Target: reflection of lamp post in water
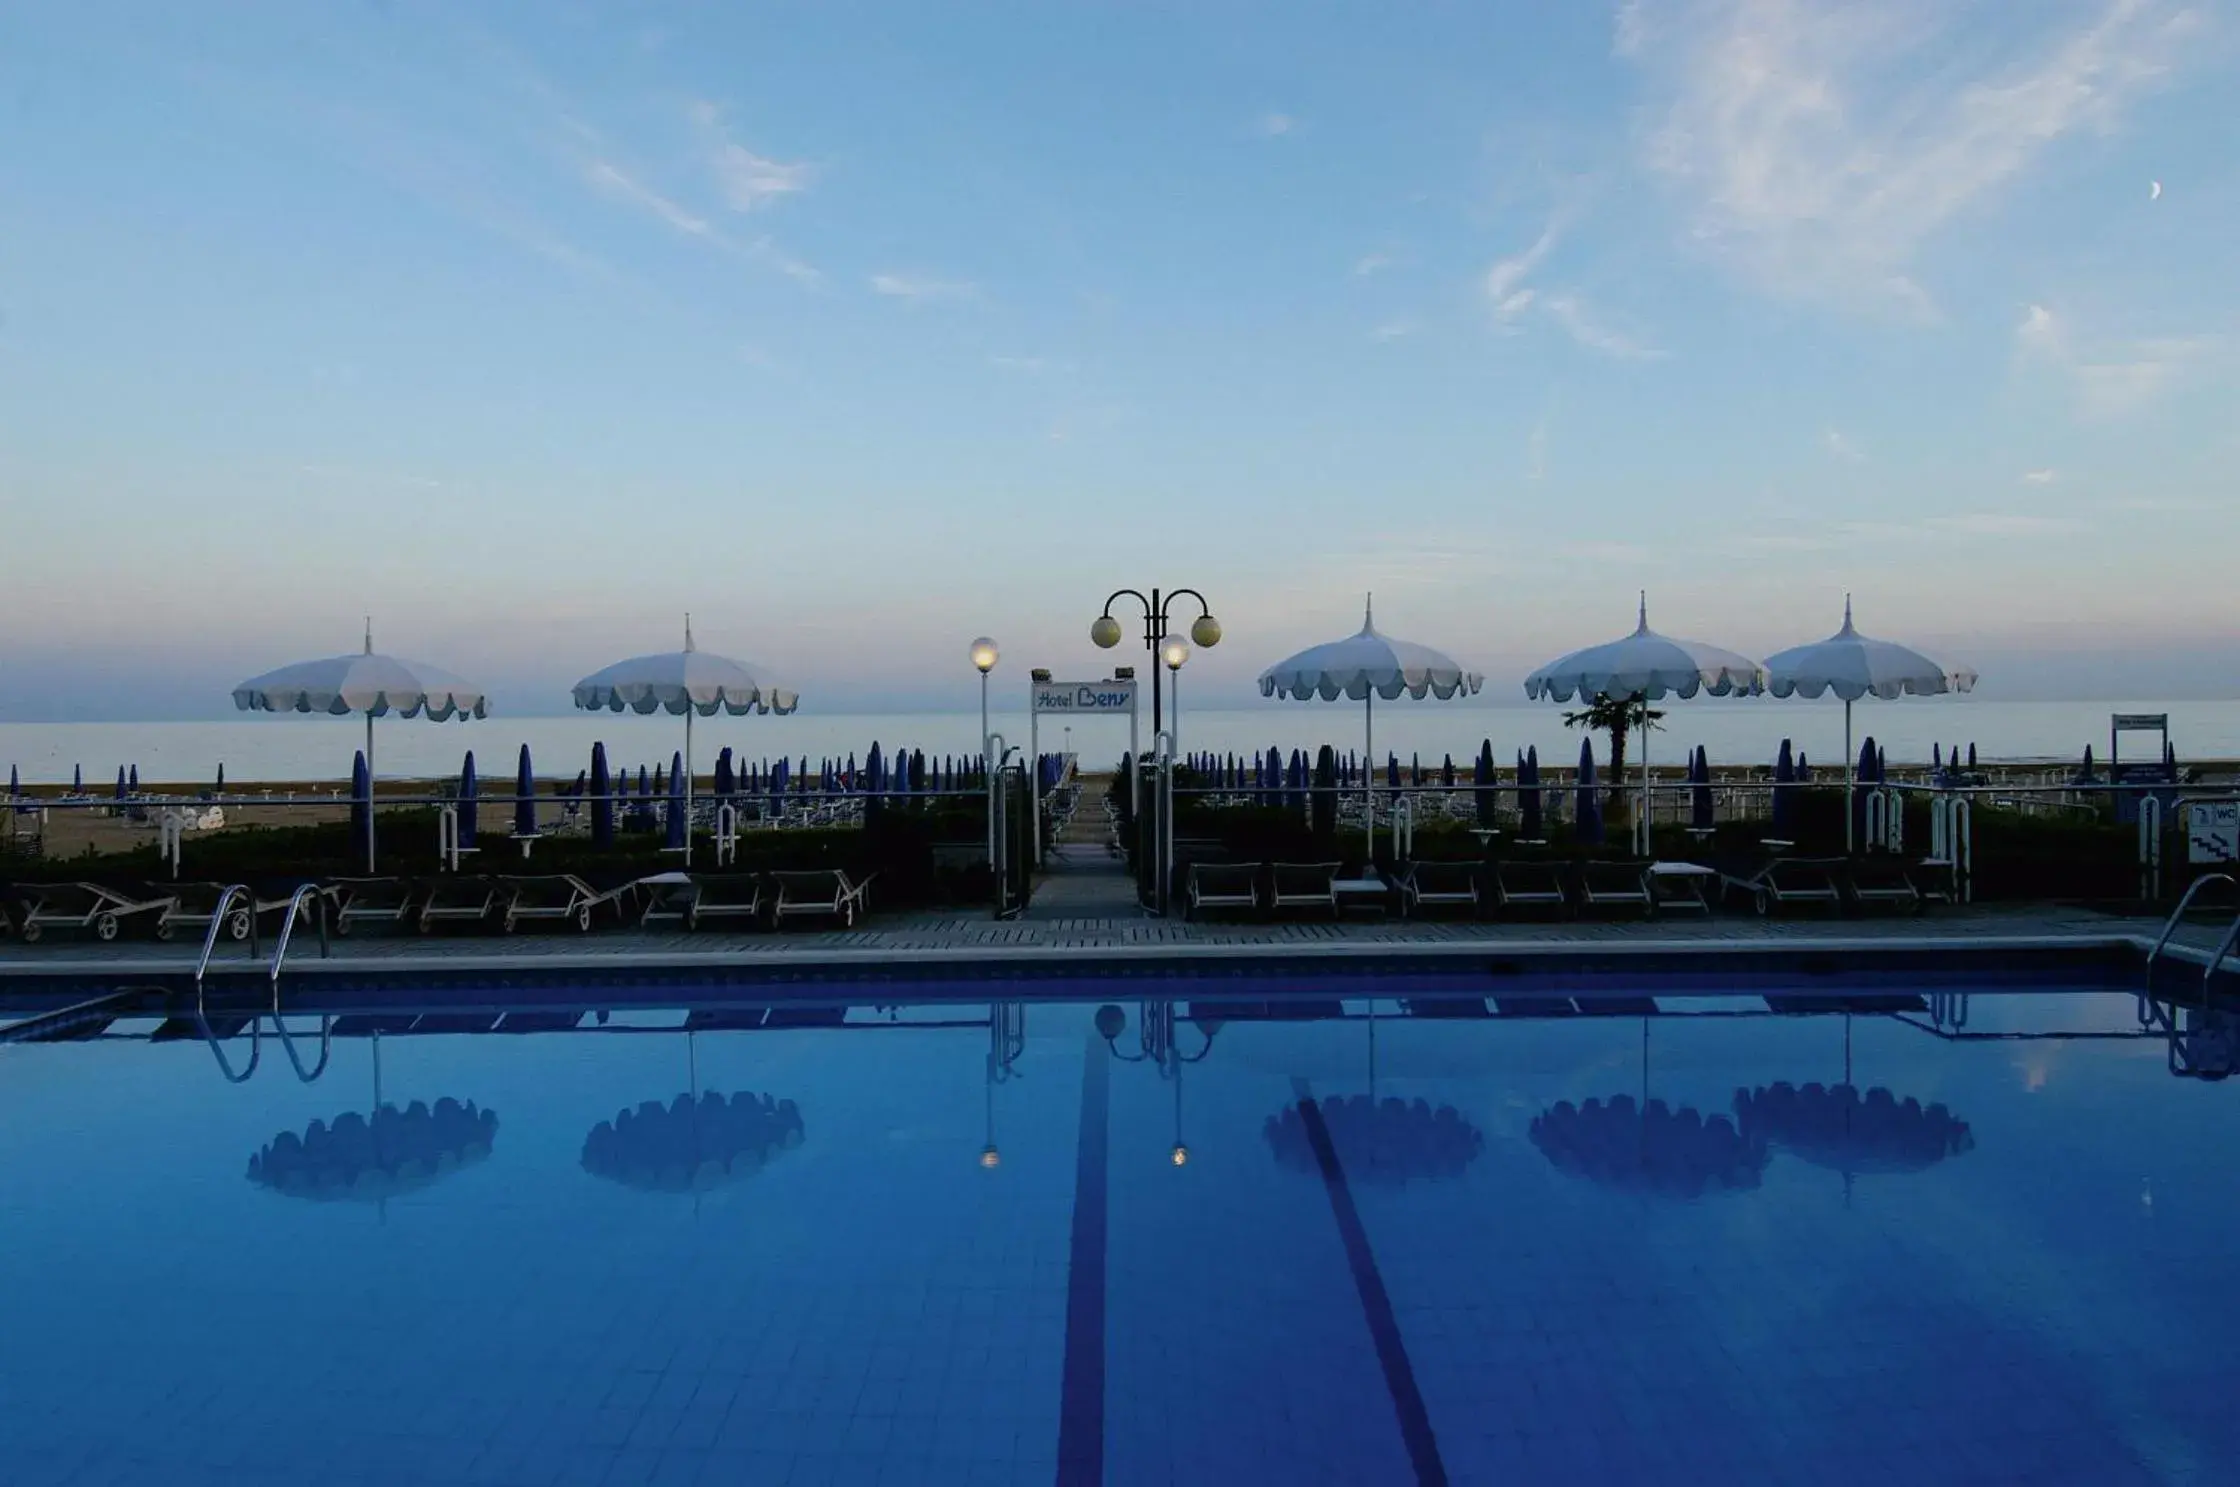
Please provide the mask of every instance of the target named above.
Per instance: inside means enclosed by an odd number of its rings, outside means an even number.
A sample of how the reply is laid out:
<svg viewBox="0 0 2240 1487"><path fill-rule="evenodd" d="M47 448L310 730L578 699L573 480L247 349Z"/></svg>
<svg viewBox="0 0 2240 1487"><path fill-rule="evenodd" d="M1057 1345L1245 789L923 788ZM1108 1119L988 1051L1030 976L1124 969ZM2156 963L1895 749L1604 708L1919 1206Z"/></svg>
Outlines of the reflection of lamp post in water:
<svg viewBox="0 0 2240 1487"><path fill-rule="evenodd" d="M1204 1042L1195 1054L1183 1055L1174 1045L1175 1018L1173 1001L1139 1003L1139 1051L1133 1054L1121 1052L1116 1041L1126 1026L1126 1013L1116 1004L1105 1004L1095 1013L1095 1027L1113 1057L1124 1062L1153 1062L1162 1079L1171 1079L1174 1086L1174 1137L1169 1157L1174 1167L1186 1166L1190 1156L1182 1131L1182 1067L1201 1061L1209 1055L1220 1025L1217 1021L1193 1019Z"/></svg>
<svg viewBox="0 0 2240 1487"><path fill-rule="evenodd" d="M990 1044L986 1059L985 1098L985 1142L979 1157L980 1164L985 1170L998 1168L1001 1158L994 1131L994 1093L996 1085L1017 1075L1016 1065L1024 1049L1024 1004L1019 1002L990 1003L989 1018Z"/></svg>

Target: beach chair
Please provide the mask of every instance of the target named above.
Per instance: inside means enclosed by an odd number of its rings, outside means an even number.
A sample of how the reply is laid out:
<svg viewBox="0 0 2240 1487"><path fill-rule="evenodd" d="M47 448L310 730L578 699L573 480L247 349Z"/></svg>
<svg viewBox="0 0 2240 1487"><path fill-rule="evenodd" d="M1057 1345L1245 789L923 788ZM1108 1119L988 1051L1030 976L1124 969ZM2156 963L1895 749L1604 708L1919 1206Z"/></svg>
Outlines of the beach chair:
<svg viewBox="0 0 2240 1487"><path fill-rule="evenodd" d="M155 920L154 935L160 941L170 941L183 929L197 935L206 935L226 886L215 882L189 882L171 885L172 899ZM224 934L236 943L251 939L258 907L253 899L237 899L229 908Z"/></svg>
<svg viewBox="0 0 2240 1487"><path fill-rule="evenodd" d="M1746 894L1758 914L1769 914L1777 908L1794 904L1818 903L1840 910L1842 898L1836 875L1843 865L1841 860L1776 856L1753 863L1720 868L1722 894Z"/></svg>
<svg viewBox="0 0 2240 1487"><path fill-rule="evenodd" d="M603 906L616 906L616 918L620 917L617 900L622 890L600 891L576 875L563 873L494 879L500 899L498 912L502 931L511 935L522 922L560 922L571 924L579 932L587 932L593 927L595 910Z"/></svg>
<svg viewBox="0 0 2240 1487"><path fill-rule="evenodd" d="M764 877L758 873L693 875L685 888L664 887L664 903L689 932L719 920L742 921L748 927L755 927L763 917L768 898ZM657 912L649 901L649 918Z"/></svg>
<svg viewBox="0 0 2240 1487"><path fill-rule="evenodd" d="M1195 918L1207 910L1235 910L1254 911L1259 908L1258 882L1260 867L1255 863L1191 862L1185 882L1186 917Z"/></svg>
<svg viewBox="0 0 2240 1487"><path fill-rule="evenodd" d="M1871 905L1886 905L1905 912L1919 913L1923 905L1923 896L1912 880L1903 861L1888 857L1865 856L1851 859L1842 872L1840 883L1852 904L1862 908Z"/></svg>
<svg viewBox="0 0 2240 1487"><path fill-rule="evenodd" d="M1638 908L1644 916L1654 913L1654 896L1647 880L1649 863L1639 860L1591 860L1581 865L1579 877L1579 900L1581 911L1597 908Z"/></svg>
<svg viewBox="0 0 2240 1487"><path fill-rule="evenodd" d="M1651 893L1655 912L1685 911L1709 914L1711 907L1707 889L1718 882L1717 870L1697 863L1656 861L1649 864L1644 878Z"/></svg>
<svg viewBox="0 0 2240 1487"><path fill-rule="evenodd" d="M357 923L402 926L419 902L419 886L410 879L382 877L335 879L326 888L333 902L333 934L346 937Z"/></svg>
<svg viewBox="0 0 2240 1487"><path fill-rule="evenodd" d="M1327 909L1334 919L1339 916L1339 898L1335 885L1341 864L1335 862L1307 864L1277 862L1271 866L1270 908L1279 914L1288 909Z"/></svg>
<svg viewBox="0 0 2240 1487"><path fill-rule="evenodd" d="M1497 862L1493 872L1493 886L1496 905L1503 910L1519 907L1553 908L1559 911L1568 909L1570 901L1558 863L1543 861L1512 861Z"/></svg>
<svg viewBox="0 0 2240 1487"><path fill-rule="evenodd" d="M769 874L776 891L772 910L775 921L781 925L788 917L832 917L851 927L859 913L868 912L868 894L872 878L856 884L840 868L803 871L780 871Z"/></svg>
<svg viewBox="0 0 2240 1487"><path fill-rule="evenodd" d="M487 923L499 914L511 895L507 880L494 876L459 874L447 874L424 883L417 911L412 917L413 925L422 933L430 933L438 923Z"/></svg>
<svg viewBox="0 0 2240 1487"><path fill-rule="evenodd" d="M127 919L163 912L175 902L175 896L167 890L146 890L144 896L85 881L19 885L18 891L21 907L16 928L26 943L38 941L47 930L57 928L89 931L100 941L117 939Z"/></svg>
<svg viewBox="0 0 2240 1487"><path fill-rule="evenodd" d="M693 876L681 870L670 870L637 878L618 892L618 908L621 895L631 895L637 904L637 918L641 926L671 923L682 926L698 895L698 884Z"/></svg>
<svg viewBox="0 0 2240 1487"><path fill-rule="evenodd" d="M1471 862L1446 862L1424 861L1411 864L1400 883L1403 914L1412 917L1428 909L1461 908L1474 915L1479 907L1478 864Z"/></svg>

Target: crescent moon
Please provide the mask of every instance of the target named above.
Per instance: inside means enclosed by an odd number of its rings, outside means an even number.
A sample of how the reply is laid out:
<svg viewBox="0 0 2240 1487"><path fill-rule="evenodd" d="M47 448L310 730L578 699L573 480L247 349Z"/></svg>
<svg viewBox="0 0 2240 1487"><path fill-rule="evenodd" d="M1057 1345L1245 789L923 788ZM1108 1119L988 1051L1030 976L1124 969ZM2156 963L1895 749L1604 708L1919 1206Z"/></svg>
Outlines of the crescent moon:
<svg viewBox="0 0 2240 1487"><path fill-rule="evenodd" d="M2162 192L2162 183L2158 180L2150 182L2150 201L2158 200Z"/></svg>

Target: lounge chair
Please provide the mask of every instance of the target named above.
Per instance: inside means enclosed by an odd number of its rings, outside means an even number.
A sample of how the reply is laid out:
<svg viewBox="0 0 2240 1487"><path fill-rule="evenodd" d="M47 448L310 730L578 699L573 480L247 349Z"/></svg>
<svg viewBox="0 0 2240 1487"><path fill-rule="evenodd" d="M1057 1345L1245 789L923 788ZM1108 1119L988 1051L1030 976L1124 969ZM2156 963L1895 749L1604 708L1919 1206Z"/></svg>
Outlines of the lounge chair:
<svg viewBox="0 0 2240 1487"><path fill-rule="evenodd" d="M326 890L334 897L333 932L338 936L345 936L359 922L401 926L419 903L419 886L411 880L400 878L358 878L333 880Z"/></svg>
<svg viewBox="0 0 2240 1487"><path fill-rule="evenodd" d="M1719 874L1713 869L1697 863L1656 861L1649 864L1645 876L1656 913L1679 910L1709 914L1711 909L1706 887L1717 883Z"/></svg>
<svg viewBox="0 0 2240 1487"><path fill-rule="evenodd" d="M1654 896L1648 882L1648 862L1639 860L1619 861L1597 861L1585 862L1580 869L1579 888L1581 909L1616 907L1637 908L1645 915L1653 914L1655 905Z"/></svg>
<svg viewBox="0 0 2240 1487"><path fill-rule="evenodd" d="M440 922L484 923L496 916L511 895L504 879L484 875L447 874L426 883L412 922L421 933L428 933Z"/></svg>
<svg viewBox="0 0 2240 1487"><path fill-rule="evenodd" d="M1568 908L1570 902L1559 866L1548 861L1502 861L1494 867L1493 884L1496 904L1504 910L1514 907L1552 907L1559 910Z"/></svg>
<svg viewBox="0 0 2240 1487"><path fill-rule="evenodd" d="M1258 882L1259 864L1195 862L1189 865L1186 883L1187 917L1196 918L1202 911L1228 909L1257 910L1259 906Z"/></svg>
<svg viewBox="0 0 2240 1487"><path fill-rule="evenodd" d="M22 903L17 928L26 943L38 941L49 927L88 930L104 942L117 939L125 919L153 913L159 915L177 900L169 891L147 890L148 897L123 892L87 881L20 885L18 892Z"/></svg>
<svg viewBox="0 0 2240 1487"><path fill-rule="evenodd" d="M1851 859L1846 865L1841 878L1841 885L1854 905L1862 907L1872 904L1884 904L1908 912L1919 912L1923 904L1923 895L1911 879L1903 862L1891 857L1865 856Z"/></svg>
<svg viewBox="0 0 2240 1487"><path fill-rule="evenodd" d="M688 915L699 895L699 884L693 876L681 870L670 870L638 878L617 892L634 894L639 904L637 915L640 926L664 923L685 924Z"/></svg>
<svg viewBox="0 0 2240 1487"><path fill-rule="evenodd" d="M1821 903L1840 910L1842 898L1836 875L1843 865L1841 860L1775 856L1747 865L1723 867L1720 871L1722 894L1748 894L1757 913L1768 914L1778 907L1801 903Z"/></svg>
<svg viewBox="0 0 2240 1487"><path fill-rule="evenodd" d="M852 882L845 871L838 869L822 869L807 871L780 871L769 874L776 891L773 913L778 924L791 916L836 917L851 927L858 914L868 911L868 893L872 879L867 878L860 884Z"/></svg>
<svg viewBox="0 0 2240 1487"><path fill-rule="evenodd" d="M588 932L593 926L595 909L615 905L620 891L600 891L572 873L498 878L500 923L504 933L513 933L521 922L558 921L570 923L579 932Z"/></svg>
<svg viewBox="0 0 2240 1487"><path fill-rule="evenodd" d="M1339 898L1335 885L1341 864L1335 862L1308 864L1278 862L1272 865L1270 904L1273 911L1280 913L1287 909L1327 909L1334 919L1339 914Z"/></svg>
<svg viewBox="0 0 2240 1487"><path fill-rule="evenodd" d="M761 921L768 899L763 876L758 873L695 875L688 890L669 890L669 902L682 904L680 916L684 929L695 930L716 920L744 921L750 928Z"/></svg>
<svg viewBox="0 0 2240 1487"><path fill-rule="evenodd" d="M1480 904L1477 863L1424 861L1411 864L1400 885L1404 915L1414 916L1428 909L1459 906L1474 915Z"/></svg>
<svg viewBox="0 0 2240 1487"><path fill-rule="evenodd" d="M215 882L191 882L171 885L171 900L158 916L154 928L155 937L160 941L169 941L183 929L197 935L206 935L226 886ZM252 898L237 898L229 907L225 932L234 942L249 941L255 927L253 921L259 907Z"/></svg>

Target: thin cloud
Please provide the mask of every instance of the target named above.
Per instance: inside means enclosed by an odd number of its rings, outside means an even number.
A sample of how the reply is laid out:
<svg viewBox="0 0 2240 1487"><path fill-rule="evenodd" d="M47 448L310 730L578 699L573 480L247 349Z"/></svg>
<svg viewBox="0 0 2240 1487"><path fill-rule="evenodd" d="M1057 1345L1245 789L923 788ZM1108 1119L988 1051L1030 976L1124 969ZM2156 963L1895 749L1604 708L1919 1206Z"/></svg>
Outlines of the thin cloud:
<svg viewBox="0 0 2240 1487"><path fill-rule="evenodd" d="M1933 530L1968 535L2022 537L2075 534L2089 530L2086 524L2073 518L2046 516L2008 512L1976 512L1932 517L1924 524Z"/></svg>
<svg viewBox="0 0 2240 1487"><path fill-rule="evenodd" d="M2215 347L2213 339L2202 336L2166 336L2111 343L2073 336L2065 319L2043 305L2030 304L2015 331L2017 355L2026 362L2049 367L2066 378L2080 414L2093 420L2116 420L2139 413L2155 402L2196 362Z"/></svg>
<svg viewBox="0 0 2240 1487"><path fill-rule="evenodd" d="M1252 126L1252 132L1262 138L1278 138L1292 133L1298 126L1298 121L1290 115L1278 112L1269 112L1256 119Z"/></svg>
<svg viewBox="0 0 2240 1487"><path fill-rule="evenodd" d="M2026 483L2037 485L2049 485L2057 479L2057 472L2049 467L2025 471L2021 478Z"/></svg>
<svg viewBox="0 0 2240 1487"><path fill-rule="evenodd" d="M1543 307L1550 317L1580 345L1613 357L1636 360L1651 360L1664 358L1667 353L1601 323L1574 294L1552 294L1543 299Z"/></svg>
<svg viewBox="0 0 2240 1487"><path fill-rule="evenodd" d="M870 288L878 295L915 302L970 300L977 297L978 289L975 284L965 281L950 281L916 275L892 272L873 274L869 280Z"/></svg>
<svg viewBox="0 0 2240 1487"><path fill-rule="evenodd" d="M701 135L708 167L728 205L736 212L751 213L809 188L815 168L804 162L784 162L762 156L735 142L725 127L723 109L703 99L690 105L689 112Z"/></svg>
<svg viewBox="0 0 2240 1487"><path fill-rule="evenodd" d="M1003 355L990 355L988 359L989 364L996 369L1026 376L1040 376L1050 372L1064 370L1065 364L1039 356Z"/></svg>
<svg viewBox="0 0 2240 1487"><path fill-rule="evenodd" d="M1397 319L1382 323L1373 329L1370 334L1372 340L1387 343L1407 337L1415 332L1417 327L1413 320Z"/></svg>
<svg viewBox="0 0 2240 1487"><path fill-rule="evenodd" d="M1647 72L1655 96L1641 148L1649 166L1673 185L1687 203L1694 240L1776 294L1920 314L1933 313L1929 298L1910 275L1923 244L2028 171L2064 136L2112 129L2131 105L2167 82L2200 18L2163 0L2112 0L2089 24L2045 31L2020 64L1969 72L1939 28L1946 12L1927 6L1858 6L1831 0L1633 0L1617 14L1616 49Z"/></svg>
<svg viewBox="0 0 2240 1487"><path fill-rule="evenodd" d="M583 177L586 183L601 193L647 213L682 235L714 241L718 236L709 222L606 159L593 159L583 166Z"/></svg>
<svg viewBox="0 0 2240 1487"><path fill-rule="evenodd" d="M1851 462L1862 462L1865 458L1864 453L1857 444L1835 428L1831 427L1824 431L1824 443L1830 454L1837 458Z"/></svg>
<svg viewBox="0 0 2240 1487"><path fill-rule="evenodd" d="M1485 273L1484 290L1498 320L1505 322L1512 320L1532 303L1535 293L1525 286L1525 281L1538 267L1555 245L1558 235L1557 227L1552 221L1531 245L1521 253L1496 261Z"/></svg>
<svg viewBox="0 0 2240 1487"><path fill-rule="evenodd" d="M1393 266L1395 260L1393 256L1384 252L1371 252L1357 260L1351 271L1353 277L1366 277L1371 276Z"/></svg>

